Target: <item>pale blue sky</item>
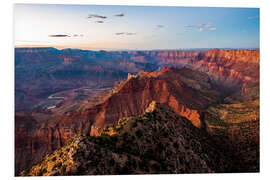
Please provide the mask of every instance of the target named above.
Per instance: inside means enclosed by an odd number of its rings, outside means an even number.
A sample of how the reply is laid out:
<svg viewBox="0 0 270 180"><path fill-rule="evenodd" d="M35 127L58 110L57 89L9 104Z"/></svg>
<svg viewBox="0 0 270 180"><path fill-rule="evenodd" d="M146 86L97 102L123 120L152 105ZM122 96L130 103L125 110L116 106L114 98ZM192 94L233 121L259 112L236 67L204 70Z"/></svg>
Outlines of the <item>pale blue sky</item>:
<svg viewBox="0 0 270 180"><path fill-rule="evenodd" d="M191 48L259 48L259 8L218 8L196 7L177 7L133 6L104 6L82 5L50 5L16 4L14 7L14 33L16 46L51 46L59 48L103 49L111 50L128 49L168 49ZM91 18L86 18L90 15Z"/></svg>

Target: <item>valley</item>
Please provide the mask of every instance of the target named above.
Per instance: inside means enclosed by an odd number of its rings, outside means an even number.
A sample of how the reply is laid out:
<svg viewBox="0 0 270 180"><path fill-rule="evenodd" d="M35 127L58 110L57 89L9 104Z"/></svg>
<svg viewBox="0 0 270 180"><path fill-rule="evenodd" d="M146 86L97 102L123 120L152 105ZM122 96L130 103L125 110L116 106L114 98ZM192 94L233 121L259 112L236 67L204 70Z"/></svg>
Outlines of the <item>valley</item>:
<svg viewBox="0 0 270 180"><path fill-rule="evenodd" d="M182 51L178 50L160 51L91 51L72 49L59 50L54 48L17 48L15 52L15 117L15 157L16 175L52 175L85 174L130 174L158 173L227 172L259 172L259 50L232 50L216 49L193 51ZM161 142L161 147L166 147L168 142L179 141L179 146L169 145L175 148L158 148L161 152L155 152L153 157L148 157L147 151L157 151L154 144ZM110 171L102 170L102 163L109 167L111 157L117 166ZM182 152L189 153L176 162L171 159L175 156L179 157ZM172 134L173 141L167 139L165 134L158 136L158 132ZM126 143L138 148L130 151L124 148ZM135 118L140 124L138 128L131 128ZM201 151L202 146L210 150L208 155ZM81 153L87 153L87 162L82 159ZM152 168L148 169L138 165L147 163ZM195 161L182 162L183 158L194 159ZM136 164L130 170L128 162ZM61 162L58 168L48 164L56 164ZM93 159L98 162L96 166L92 164ZM63 163L61 157L69 159ZM141 133L135 134L139 127ZM57 161L50 162L55 156ZM147 146L150 140L152 148ZM218 165L215 159L221 159ZM108 159L101 159L105 154ZM116 144L114 138L120 139ZM156 136L161 139L154 140ZM69 154L73 154L71 160ZM64 166L71 169L63 169ZM238 157L237 160L231 157Z"/></svg>

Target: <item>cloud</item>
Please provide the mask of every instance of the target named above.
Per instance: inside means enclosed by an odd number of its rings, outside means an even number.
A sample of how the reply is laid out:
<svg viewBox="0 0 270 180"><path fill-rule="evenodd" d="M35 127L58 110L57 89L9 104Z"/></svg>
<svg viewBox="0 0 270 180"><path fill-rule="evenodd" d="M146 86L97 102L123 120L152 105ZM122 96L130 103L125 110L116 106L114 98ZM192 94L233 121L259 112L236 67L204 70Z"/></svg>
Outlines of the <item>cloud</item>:
<svg viewBox="0 0 270 180"><path fill-rule="evenodd" d="M163 25L157 25L158 28L163 28L165 26Z"/></svg>
<svg viewBox="0 0 270 180"><path fill-rule="evenodd" d="M201 33L203 30L204 24L198 24L196 25L185 25L184 27L185 29L184 30L185 32L196 29L200 31Z"/></svg>
<svg viewBox="0 0 270 180"><path fill-rule="evenodd" d="M206 24L204 24L194 25L196 26L204 28L205 27L209 27L213 25L210 23Z"/></svg>
<svg viewBox="0 0 270 180"><path fill-rule="evenodd" d="M108 17L100 15L96 14L89 14L87 18L97 18L106 19Z"/></svg>
<svg viewBox="0 0 270 180"><path fill-rule="evenodd" d="M83 34L78 35L80 34L73 34L73 37L83 37Z"/></svg>
<svg viewBox="0 0 270 180"><path fill-rule="evenodd" d="M185 32L196 29L200 31L201 33L204 29L205 24L198 24L196 25L185 25L184 27L185 29L184 30Z"/></svg>
<svg viewBox="0 0 270 180"><path fill-rule="evenodd" d="M260 17L257 15L255 16L251 16L247 18L249 19L256 19Z"/></svg>
<svg viewBox="0 0 270 180"><path fill-rule="evenodd" d="M135 35L137 33L132 33L128 32L128 33L125 34L127 35Z"/></svg>
<svg viewBox="0 0 270 180"><path fill-rule="evenodd" d="M185 25L184 28L196 28L198 26L196 25Z"/></svg>
<svg viewBox="0 0 270 180"><path fill-rule="evenodd" d="M123 17L125 15L122 13L118 13L120 14L116 14L113 16L119 17Z"/></svg>
<svg viewBox="0 0 270 180"><path fill-rule="evenodd" d="M115 33L115 35L124 35L126 33L122 32L118 32L120 33Z"/></svg>
<svg viewBox="0 0 270 180"><path fill-rule="evenodd" d="M132 35L136 35L136 33L128 32L117 32L119 33L115 33L115 35L128 35L128 36Z"/></svg>
<svg viewBox="0 0 270 180"><path fill-rule="evenodd" d="M216 27L212 27L208 29L211 31L216 31Z"/></svg>
<svg viewBox="0 0 270 180"><path fill-rule="evenodd" d="M195 28L199 28L197 29L202 28L209 26L211 24L196 24L194 25L186 25L183 27L187 28L191 28L189 29Z"/></svg>
<svg viewBox="0 0 270 180"><path fill-rule="evenodd" d="M202 32L206 29L210 30L211 31L215 31L216 29L216 27L213 27L211 23L206 23L208 24L203 23L203 24L187 25L184 26L184 32L187 32L191 30L199 30L197 31Z"/></svg>
<svg viewBox="0 0 270 180"><path fill-rule="evenodd" d="M69 35L65 34L57 34L53 35L49 35L49 37L71 37Z"/></svg>
<svg viewBox="0 0 270 180"><path fill-rule="evenodd" d="M50 37L58 37L56 38L61 37L59 38L64 37L82 37L85 35L81 34L75 34L71 35L65 34L55 34L51 35L47 35Z"/></svg>
<svg viewBox="0 0 270 180"><path fill-rule="evenodd" d="M96 21L96 23L104 23L104 21Z"/></svg>

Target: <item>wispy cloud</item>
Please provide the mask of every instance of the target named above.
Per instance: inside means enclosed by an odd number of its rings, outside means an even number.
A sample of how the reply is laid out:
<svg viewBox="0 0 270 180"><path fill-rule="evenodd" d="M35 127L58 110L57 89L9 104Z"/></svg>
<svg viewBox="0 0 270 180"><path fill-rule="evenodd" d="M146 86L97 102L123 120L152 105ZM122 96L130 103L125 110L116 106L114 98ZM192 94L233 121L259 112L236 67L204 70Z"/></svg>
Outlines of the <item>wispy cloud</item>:
<svg viewBox="0 0 270 180"><path fill-rule="evenodd" d="M203 25L202 24L199 24L195 25L185 25L184 27L184 31L187 32L191 30L197 29L198 30L201 32L203 31Z"/></svg>
<svg viewBox="0 0 270 180"><path fill-rule="evenodd" d="M203 23L201 24L189 25L185 25L184 28L184 32L187 32L191 30L198 30L200 32L204 32L202 31L209 29L207 30L214 31L216 30L216 27L213 27L211 23L206 23L208 24Z"/></svg>
<svg viewBox="0 0 270 180"><path fill-rule="evenodd" d="M71 37L69 35L65 34L56 34L52 35L49 35L49 37Z"/></svg>
<svg viewBox="0 0 270 180"><path fill-rule="evenodd" d="M136 33L132 33L128 32L130 33L126 33L126 35L136 35Z"/></svg>
<svg viewBox="0 0 270 180"><path fill-rule="evenodd" d="M184 28L192 28L196 26L193 25L184 25Z"/></svg>
<svg viewBox="0 0 270 180"><path fill-rule="evenodd" d="M158 28L163 28L165 26L163 25L157 25Z"/></svg>
<svg viewBox="0 0 270 180"><path fill-rule="evenodd" d="M136 33L128 32L117 32L119 33L115 33L115 35L128 35L128 36L132 35L136 35Z"/></svg>
<svg viewBox="0 0 270 180"><path fill-rule="evenodd" d="M123 17L125 15L122 13L118 13L120 14L116 14L113 16L119 17Z"/></svg>
<svg viewBox="0 0 270 180"><path fill-rule="evenodd" d="M83 37L83 34L73 34L73 37Z"/></svg>
<svg viewBox="0 0 270 180"><path fill-rule="evenodd" d="M53 34L51 35L47 35L50 37L62 38L67 37L82 37L85 35L81 34L75 34L71 35L67 34Z"/></svg>
<svg viewBox="0 0 270 180"><path fill-rule="evenodd" d="M257 15L255 16L251 16L247 18L249 19L256 19L260 17Z"/></svg>
<svg viewBox="0 0 270 180"><path fill-rule="evenodd" d="M216 27L212 27L208 29L211 31L216 31L217 28Z"/></svg>
<svg viewBox="0 0 270 180"><path fill-rule="evenodd" d="M96 21L96 23L104 23L104 21Z"/></svg>
<svg viewBox="0 0 270 180"><path fill-rule="evenodd" d="M106 19L108 17L100 15L96 14L89 14L87 18L97 18Z"/></svg>
<svg viewBox="0 0 270 180"><path fill-rule="evenodd" d="M115 33L115 35L124 35L126 33L122 32L118 32L120 33Z"/></svg>

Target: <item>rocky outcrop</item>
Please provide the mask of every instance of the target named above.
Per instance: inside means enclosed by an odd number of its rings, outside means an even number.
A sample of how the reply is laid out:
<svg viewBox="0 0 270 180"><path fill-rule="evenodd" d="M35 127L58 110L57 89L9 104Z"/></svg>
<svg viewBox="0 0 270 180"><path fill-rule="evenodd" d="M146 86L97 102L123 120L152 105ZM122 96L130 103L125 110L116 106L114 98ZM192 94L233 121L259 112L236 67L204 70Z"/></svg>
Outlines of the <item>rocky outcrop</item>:
<svg viewBox="0 0 270 180"><path fill-rule="evenodd" d="M98 137L88 136L81 136L73 139L62 148L47 156L39 163L27 170L21 173L22 176L41 176L64 175L102 175L125 174L148 174L203 173L226 172L231 172L231 160L229 154L225 155L224 151L220 149L213 143L212 138L202 131L192 125L190 121L174 112L168 105L152 102L146 112L140 116L121 119L116 126L109 127L103 131L102 135Z"/></svg>
<svg viewBox="0 0 270 180"><path fill-rule="evenodd" d="M201 127L199 111L208 107L211 103L218 102L219 99L218 92L214 90L207 75L203 73L195 72L189 69L185 68L179 70L174 68L164 68L161 71L148 73L143 71L137 75L124 82L122 86L103 103L95 107L89 109L85 109L84 112L91 121L92 121L95 128L91 130L91 135L98 135L98 129L101 130L108 125L117 123L117 120L127 116L141 114L152 100L163 103L168 103L174 110L176 112L190 120L196 127Z"/></svg>

